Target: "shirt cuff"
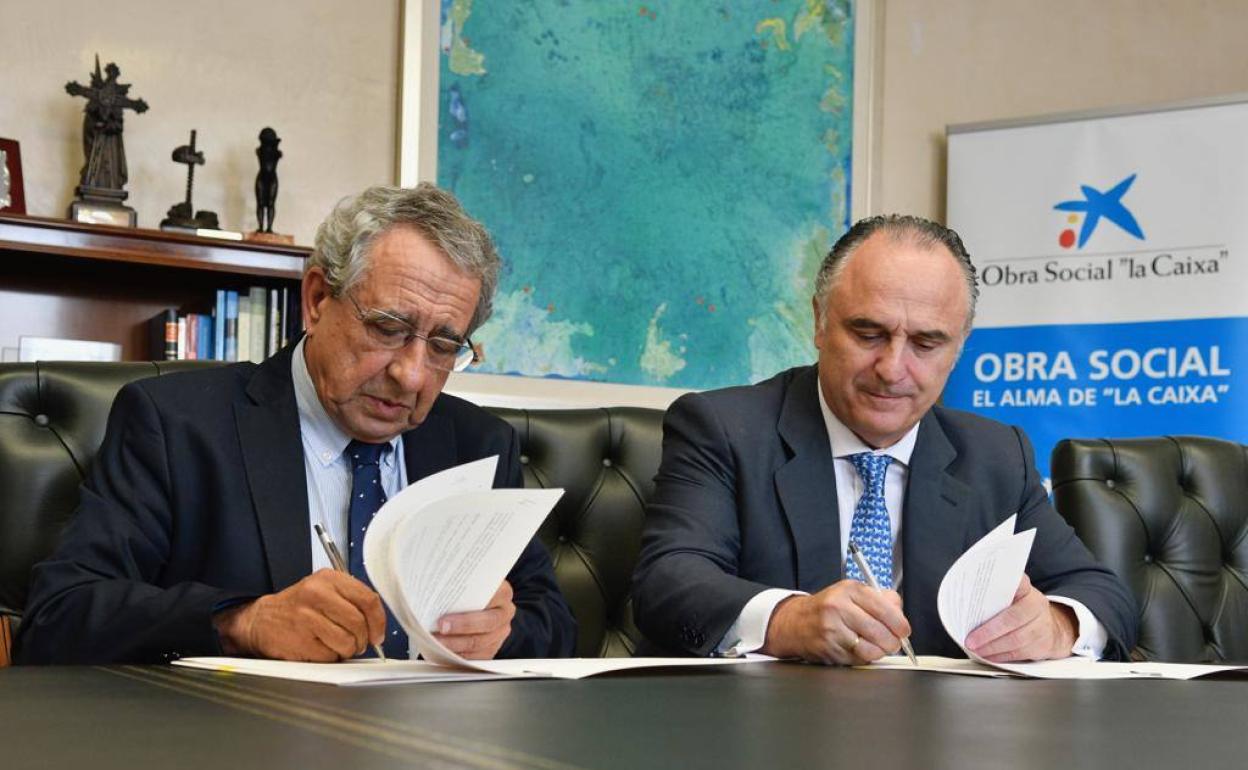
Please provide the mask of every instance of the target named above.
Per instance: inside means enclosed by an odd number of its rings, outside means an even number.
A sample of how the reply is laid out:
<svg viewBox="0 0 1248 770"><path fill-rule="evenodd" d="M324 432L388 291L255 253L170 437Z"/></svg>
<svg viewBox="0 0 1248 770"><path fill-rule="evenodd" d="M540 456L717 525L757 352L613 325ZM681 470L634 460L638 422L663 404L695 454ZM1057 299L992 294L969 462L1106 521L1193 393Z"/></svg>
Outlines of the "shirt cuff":
<svg viewBox="0 0 1248 770"><path fill-rule="evenodd" d="M767 630L771 616L779 603L790 596L799 595L808 595L804 592L784 589L767 589L757 594L749 600L714 650L717 654L731 651L740 655L758 650L765 644Z"/></svg>
<svg viewBox="0 0 1248 770"><path fill-rule="evenodd" d="M1108 641L1108 634L1105 627L1083 603L1069 598L1050 595L1046 597L1050 602L1069 607L1074 611L1078 624L1078 636L1071 650L1073 655L1099 660L1102 656Z"/></svg>

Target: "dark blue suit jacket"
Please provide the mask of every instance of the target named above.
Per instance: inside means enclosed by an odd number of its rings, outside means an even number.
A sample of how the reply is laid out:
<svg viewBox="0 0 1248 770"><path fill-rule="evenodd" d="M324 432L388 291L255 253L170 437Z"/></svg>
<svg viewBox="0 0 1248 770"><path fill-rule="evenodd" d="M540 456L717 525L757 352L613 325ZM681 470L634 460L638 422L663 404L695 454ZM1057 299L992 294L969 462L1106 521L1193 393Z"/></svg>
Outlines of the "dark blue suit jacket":
<svg viewBox="0 0 1248 770"><path fill-rule="evenodd" d="M818 378L814 366L788 370L758 385L687 395L675 402L665 418L663 456L647 518L633 587L637 625L650 641L666 649L697 655L709 655L752 596L767 588L789 588L814 593L842 579L834 466L817 394ZM951 564L979 538L1017 511L1017 530L1038 530L1026 572L1039 590L1081 601L1110 632L1105 657L1124 659L1135 642L1138 618L1131 594L1114 574L1100 566L1050 503L1034 467L1033 448L1019 429L967 413L935 406L922 420L909 469L901 529L903 576L901 590L916 652L959 657L962 653L940 624L935 601L939 584Z"/></svg>
<svg viewBox="0 0 1248 770"><path fill-rule="evenodd" d="M80 506L53 556L35 567L26 612L17 638L16 661L29 663L155 662L187 656L222 654L210 613L222 603L283 590L312 571L306 480L298 414L290 370L293 345L260 365L244 364L161 376L128 384L118 393L109 418L105 439L82 487ZM495 486L522 487L517 436L506 423L464 400L442 394L421 426L403 435L407 476L410 482L455 465L495 454L500 456ZM574 647L575 622L556 584L548 554L537 540L530 543L509 575L517 610L511 633L498 655L507 657L553 657L570 655Z"/></svg>

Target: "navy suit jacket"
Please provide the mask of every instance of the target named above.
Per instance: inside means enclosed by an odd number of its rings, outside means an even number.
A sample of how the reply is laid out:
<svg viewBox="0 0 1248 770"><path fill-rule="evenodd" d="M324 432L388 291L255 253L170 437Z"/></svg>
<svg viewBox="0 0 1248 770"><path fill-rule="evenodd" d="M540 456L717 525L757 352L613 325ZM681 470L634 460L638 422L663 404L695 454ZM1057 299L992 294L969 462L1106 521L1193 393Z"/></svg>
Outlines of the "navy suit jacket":
<svg viewBox="0 0 1248 770"><path fill-rule="evenodd" d="M221 604L282 590L312 572L306 480L298 414L291 375L292 345L262 364L244 364L161 376L129 383L116 396L100 451L82 486L80 505L53 556L35 567L26 612L19 631L15 660L28 663L156 662L187 656L222 654L210 615ZM495 486L522 487L518 440L510 425L467 402L443 393L422 425L403 435L408 482L465 462L499 454ZM548 553L537 540L530 543L509 575L517 612L499 657L557 657L572 654L576 625L555 581Z"/></svg>
<svg viewBox="0 0 1248 770"><path fill-rule="evenodd" d="M752 596L770 587L816 592L842 579L839 524L833 459L817 395L818 377L814 366L788 370L760 384L684 396L672 405L665 420L663 455L645 525L633 590L637 625L649 640L665 649L697 655L710 654ZM1136 606L1124 583L1098 563L1050 503L1034 467L1033 449L1019 429L963 412L936 407L922 418L908 474L901 530L903 577L901 591L916 653L962 656L940 622L935 601L940 581L953 562L982 536L1017 511L1017 530L1038 530L1026 571L1037 589L1083 602L1109 631L1106 658L1125 659L1138 632Z"/></svg>

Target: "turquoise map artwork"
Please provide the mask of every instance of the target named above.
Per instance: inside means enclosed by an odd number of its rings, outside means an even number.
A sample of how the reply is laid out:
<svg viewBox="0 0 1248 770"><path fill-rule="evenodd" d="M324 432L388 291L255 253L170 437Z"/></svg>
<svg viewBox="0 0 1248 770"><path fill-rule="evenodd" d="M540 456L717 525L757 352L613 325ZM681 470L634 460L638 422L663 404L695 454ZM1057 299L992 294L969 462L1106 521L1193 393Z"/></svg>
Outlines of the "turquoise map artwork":
<svg viewBox="0 0 1248 770"><path fill-rule="evenodd" d="M853 6L851 0L761 0L733 2L571 2L567 0L510 0L500 3L442 0L438 181L492 232L505 264L492 319L473 335L485 355L476 371L698 389L756 382L784 368L813 362L811 292L819 261L848 224L852 125Z"/></svg>

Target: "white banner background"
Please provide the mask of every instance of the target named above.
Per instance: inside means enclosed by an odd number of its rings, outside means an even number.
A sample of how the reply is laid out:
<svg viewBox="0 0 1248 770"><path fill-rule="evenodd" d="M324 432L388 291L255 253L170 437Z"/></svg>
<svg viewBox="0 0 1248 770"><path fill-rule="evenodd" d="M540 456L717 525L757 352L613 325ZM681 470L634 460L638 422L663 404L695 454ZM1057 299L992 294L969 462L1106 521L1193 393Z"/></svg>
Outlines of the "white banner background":
<svg viewBox="0 0 1248 770"><path fill-rule="evenodd" d="M976 326L946 391L944 403L1025 427L1034 440L1041 472L1048 476L1048 454L1062 437L1117 437L1170 434L1204 434L1248 441L1248 412L1237 379L1248 364L1248 266L1243 263L1248 240L1248 102L1233 102L1100 117L1078 117L1022 125L952 128L949 137L948 224L962 236L982 277ZM1132 236L1127 218L1107 207L1124 225L1102 216L1082 246L1076 240L1090 214L1054 208L1065 201L1092 201L1130 180L1119 200L1144 237Z"/></svg>

